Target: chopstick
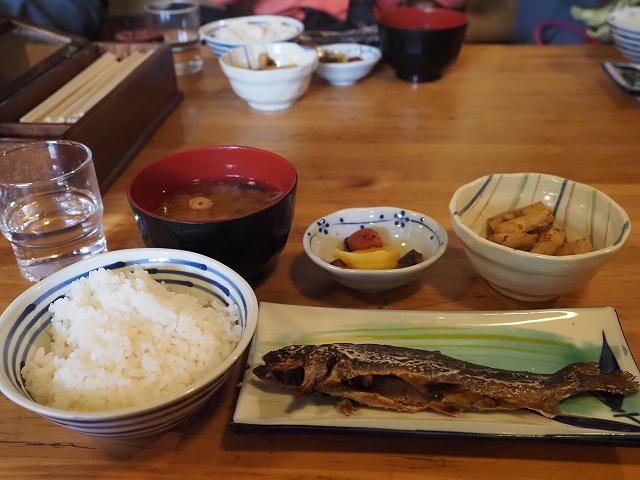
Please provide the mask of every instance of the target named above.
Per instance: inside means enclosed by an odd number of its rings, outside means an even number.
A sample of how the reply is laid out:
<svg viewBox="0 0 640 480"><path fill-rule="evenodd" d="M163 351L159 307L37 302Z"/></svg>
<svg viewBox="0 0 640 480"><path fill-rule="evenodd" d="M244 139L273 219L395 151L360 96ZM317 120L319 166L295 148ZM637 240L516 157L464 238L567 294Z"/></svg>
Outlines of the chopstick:
<svg viewBox="0 0 640 480"><path fill-rule="evenodd" d="M114 54L107 52L85 69L33 109L23 116L20 120L22 122L32 122L43 121L47 113L58 106L63 102L85 83L105 69L113 61L118 60Z"/></svg>
<svg viewBox="0 0 640 480"><path fill-rule="evenodd" d="M88 110L96 104L112 90L138 66L142 63L151 52L143 53L139 51L135 51L120 61L113 53L107 52L46 99L22 117L19 122L28 123L74 123L84 116Z"/></svg>

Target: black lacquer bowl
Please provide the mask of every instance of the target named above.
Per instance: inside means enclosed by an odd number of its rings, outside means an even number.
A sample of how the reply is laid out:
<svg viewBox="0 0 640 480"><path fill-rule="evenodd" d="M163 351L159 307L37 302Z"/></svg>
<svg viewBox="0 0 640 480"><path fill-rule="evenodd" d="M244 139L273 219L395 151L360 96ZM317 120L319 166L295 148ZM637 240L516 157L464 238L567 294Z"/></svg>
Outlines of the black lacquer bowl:
<svg viewBox="0 0 640 480"><path fill-rule="evenodd" d="M144 243L148 247L172 248L191 251L209 256L231 268L248 281L256 279L277 256L286 244L293 216L297 181L296 171L290 163L275 153L253 148L236 146L210 146L179 152L156 161L137 173L128 187L128 198ZM262 185L267 185L282 192L279 198L265 207L242 216L214 221L189 222L173 220L151 212L151 207L162 194L183 188L197 181L208 180L224 181L234 179L250 180Z"/></svg>
<svg viewBox="0 0 640 480"><path fill-rule="evenodd" d="M378 18L378 24L381 50L384 58L394 69L398 78L413 82L426 82L439 79L447 68L455 62L463 44L467 23L467 16L459 11L443 9L400 8L387 11Z"/></svg>

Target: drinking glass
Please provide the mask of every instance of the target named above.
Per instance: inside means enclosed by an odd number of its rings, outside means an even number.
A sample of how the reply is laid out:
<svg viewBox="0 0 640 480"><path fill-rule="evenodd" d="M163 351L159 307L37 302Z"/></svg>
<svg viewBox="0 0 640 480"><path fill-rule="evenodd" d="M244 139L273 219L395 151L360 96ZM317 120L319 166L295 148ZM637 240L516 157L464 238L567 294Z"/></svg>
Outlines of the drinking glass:
<svg viewBox="0 0 640 480"><path fill-rule="evenodd" d="M36 282L81 259L107 251L107 245L102 226L103 206L90 149L82 144L70 141L59 140L33 142L7 151L0 155L0 231L11 243L21 273L29 280Z"/></svg>
<svg viewBox="0 0 640 480"><path fill-rule="evenodd" d="M200 55L200 48L201 44L198 29L200 25L200 6L198 2L190 0L175 1L165 0L158 0L144 5L144 9L148 27L162 30L164 37L164 42L171 46L176 74L180 75L197 72L202 69L203 61Z"/></svg>

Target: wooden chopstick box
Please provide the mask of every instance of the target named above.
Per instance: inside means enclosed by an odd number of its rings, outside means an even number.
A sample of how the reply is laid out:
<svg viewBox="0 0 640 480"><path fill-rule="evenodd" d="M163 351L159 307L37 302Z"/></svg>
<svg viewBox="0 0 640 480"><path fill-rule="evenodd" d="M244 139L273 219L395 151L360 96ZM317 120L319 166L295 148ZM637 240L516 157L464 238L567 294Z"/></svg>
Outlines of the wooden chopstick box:
<svg viewBox="0 0 640 480"><path fill-rule="evenodd" d="M8 44L15 44L15 37L28 39L26 48L29 52L29 63L33 57L46 56L43 60L29 65L19 74L0 72L0 151L6 145L41 140L66 139L83 143L92 150L96 172L103 193L110 187L122 171L181 100L184 96L178 89L170 46L160 43L147 43L135 44L108 42L91 42L10 18L0 19L0 51ZM141 64L75 123L21 123L20 119L106 52L112 52L121 59L134 51L150 52ZM38 50L56 50L52 55L40 54ZM16 74L17 78L6 78Z"/></svg>

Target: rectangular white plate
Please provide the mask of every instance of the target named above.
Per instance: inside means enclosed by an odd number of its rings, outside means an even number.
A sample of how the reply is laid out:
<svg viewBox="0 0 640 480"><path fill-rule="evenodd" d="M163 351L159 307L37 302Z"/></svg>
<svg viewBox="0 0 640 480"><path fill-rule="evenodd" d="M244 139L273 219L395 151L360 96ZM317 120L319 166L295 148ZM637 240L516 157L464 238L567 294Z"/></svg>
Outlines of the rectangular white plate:
<svg viewBox="0 0 640 480"><path fill-rule="evenodd" d="M246 370L233 418L234 432L257 432L305 430L349 430L448 436L507 437L545 439L558 439L640 446L640 392L627 397L615 410L593 395L576 396L562 402L562 415L552 420L526 410L507 412L467 412L453 418L430 410L413 414L361 406L352 416L344 416L335 410L336 399L331 397L293 398L293 390L262 382L252 374L252 369L262 363L261 358L267 352L292 344L311 344L341 342L385 344L439 351L452 357L490 367L539 373L552 373L571 363L599 360L605 338L621 369L628 371L640 378L640 373L626 342L615 310L609 307L573 309L478 312L454 312L359 310L311 307L261 303L257 331L248 356L250 368Z"/></svg>

